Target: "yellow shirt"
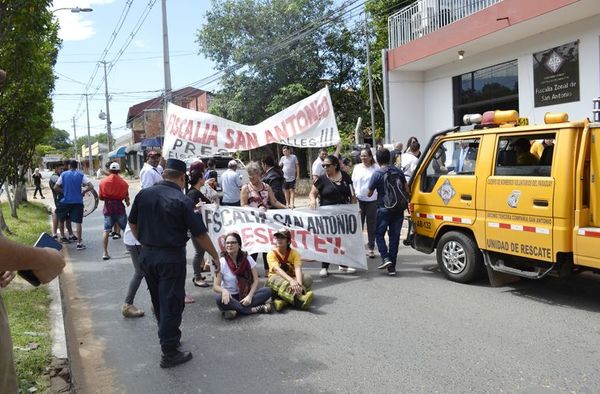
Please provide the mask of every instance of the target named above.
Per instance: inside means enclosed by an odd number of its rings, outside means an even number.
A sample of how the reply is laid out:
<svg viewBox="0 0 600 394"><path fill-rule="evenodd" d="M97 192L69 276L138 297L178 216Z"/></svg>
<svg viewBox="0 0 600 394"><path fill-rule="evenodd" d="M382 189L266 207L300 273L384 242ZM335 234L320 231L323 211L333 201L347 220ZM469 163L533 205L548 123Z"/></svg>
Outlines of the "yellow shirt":
<svg viewBox="0 0 600 394"><path fill-rule="evenodd" d="M291 249L288 259L288 269L284 271L291 277L295 278L295 267L302 267L301 257L298 251L294 249ZM267 254L267 262L269 266L269 277L276 274L275 268L277 267L281 268L277 256L278 254L283 261L285 255L281 255L274 249Z"/></svg>

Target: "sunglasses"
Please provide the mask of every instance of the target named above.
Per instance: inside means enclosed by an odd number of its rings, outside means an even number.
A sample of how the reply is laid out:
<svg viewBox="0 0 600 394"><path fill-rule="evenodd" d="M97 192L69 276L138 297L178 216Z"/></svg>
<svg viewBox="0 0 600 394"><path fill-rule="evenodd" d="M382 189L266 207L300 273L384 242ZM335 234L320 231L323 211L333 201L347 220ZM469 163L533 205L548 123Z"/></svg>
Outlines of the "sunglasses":
<svg viewBox="0 0 600 394"><path fill-rule="evenodd" d="M323 169L324 168L326 168L333 165L331 164L322 164Z"/></svg>

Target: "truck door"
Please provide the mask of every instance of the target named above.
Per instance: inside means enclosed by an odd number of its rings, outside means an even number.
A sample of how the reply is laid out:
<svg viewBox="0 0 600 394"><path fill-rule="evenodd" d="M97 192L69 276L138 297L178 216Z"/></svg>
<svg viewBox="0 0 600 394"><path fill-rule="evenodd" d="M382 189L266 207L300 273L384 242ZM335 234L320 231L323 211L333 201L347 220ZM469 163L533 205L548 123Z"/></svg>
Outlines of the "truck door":
<svg viewBox="0 0 600 394"><path fill-rule="evenodd" d="M457 225L470 226L474 224L476 216L476 193L477 179L475 170L477 166L480 138L471 137L467 139L450 139L444 141L436 147L434 153L424 165L424 170L419 173L417 184L418 192L413 194L412 201L414 205L416 230L419 234L433 239L437 231L445 222Z"/></svg>
<svg viewBox="0 0 600 394"><path fill-rule="evenodd" d="M555 180L552 176L552 165L556 132L501 135L496 136L496 150L493 169L486 182L485 210L486 222L486 249L503 253L550 262L554 261L553 240L553 213Z"/></svg>
<svg viewBox="0 0 600 394"><path fill-rule="evenodd" d="M580 159L577 168L578 175L582 182L576 193L576 210L578 218L574 236L575 240L574 263L580 265L596 268L600 268L600 253L598 249L600 242L600 123L590 125L589 131L584 129Z"/></svg>

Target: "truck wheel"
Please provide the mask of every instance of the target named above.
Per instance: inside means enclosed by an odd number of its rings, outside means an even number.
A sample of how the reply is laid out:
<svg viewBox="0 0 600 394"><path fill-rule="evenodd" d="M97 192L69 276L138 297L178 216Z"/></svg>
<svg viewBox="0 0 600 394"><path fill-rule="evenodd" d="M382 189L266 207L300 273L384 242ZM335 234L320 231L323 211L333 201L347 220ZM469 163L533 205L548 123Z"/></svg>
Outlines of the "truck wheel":
<svg viewBox="0 0 600 394"><path fill-rule="evenodd" d="M450 231L442 236L438 243L436 252L438 265L445 276L452 281L463 283L467 283L477 278L483 271L483 260L482 255L475 242L468 236L460 232L454 231Z"/></svg>

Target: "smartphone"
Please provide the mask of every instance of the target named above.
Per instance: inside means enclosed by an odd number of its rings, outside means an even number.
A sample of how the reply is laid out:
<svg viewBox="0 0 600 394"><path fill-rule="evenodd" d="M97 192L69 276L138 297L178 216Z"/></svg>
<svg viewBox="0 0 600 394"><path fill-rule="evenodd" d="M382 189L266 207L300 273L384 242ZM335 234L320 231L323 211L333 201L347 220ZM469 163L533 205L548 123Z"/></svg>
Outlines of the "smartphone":
<svg viewBox="0 0 600 394"><path fill-rule="evenodd" d="M36 247L48 247L53 248L60 251L62 248L62 244L60 243L47 233L42 233L34 245ZM41 283L35 275L32 270L22 270L18 271L18 275L35 287L38 287Z"/></svg>

